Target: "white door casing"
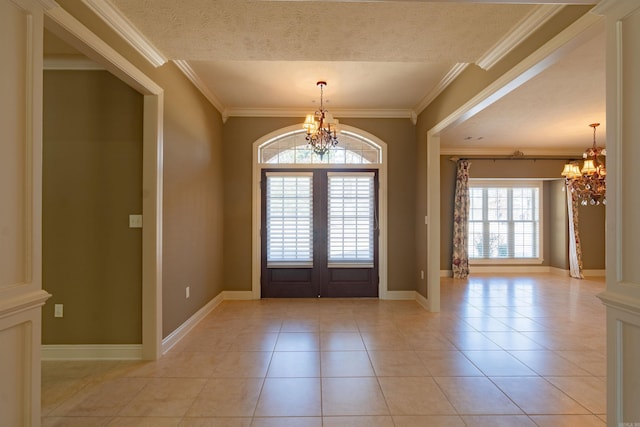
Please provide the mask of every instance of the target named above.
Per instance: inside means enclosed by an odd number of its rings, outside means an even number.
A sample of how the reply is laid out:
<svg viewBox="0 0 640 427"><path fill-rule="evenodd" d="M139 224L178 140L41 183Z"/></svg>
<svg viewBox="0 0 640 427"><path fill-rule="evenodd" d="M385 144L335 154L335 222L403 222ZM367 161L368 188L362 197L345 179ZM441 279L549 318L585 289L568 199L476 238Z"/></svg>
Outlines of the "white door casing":
<svg viewBox="0 0 640 427"><path fill-rule="evenodd" d="M40 2L26 0L0 0L0 56L4 59L0 71L0 212L0 379L0 417L3 425L40 426L40 363L41 307L50 295L42 290L41 260L42 238L41 226L42 198L42 33L43 11Z"/></svg>

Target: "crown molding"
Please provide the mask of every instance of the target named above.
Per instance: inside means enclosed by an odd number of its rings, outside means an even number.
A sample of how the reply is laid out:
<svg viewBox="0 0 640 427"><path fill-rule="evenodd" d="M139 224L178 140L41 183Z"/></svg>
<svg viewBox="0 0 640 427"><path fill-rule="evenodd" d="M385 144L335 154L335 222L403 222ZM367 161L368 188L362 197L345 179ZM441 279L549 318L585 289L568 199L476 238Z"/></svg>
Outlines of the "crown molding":
<svg viewBox="0 0 640 427"><path fill-rule="evenodd" d="M106 70L105 67L82 55L45 55L43 59L43 66L44 70L92 70L90 71Z"/></svg>
<svg viewBox="0 0 640 427"><path fill-rule="evenodd" d="M403 118L414 119L415 115L414 111L409 109L383 109L379 110L357 109L330 109L333 116L337 118ZM303 118L309 113L309 109L249 109L239 108L235 109L231 108L227 110L228 117L299 117Z"/></svg>
<svg viewBox="0 0 640 427"><path fill-rule="evenodd" d="M54 8L58 6L57 2L54 0L38 0L38 3L40 3L46 11L47 10Z"/></svg>
<svg viewBox="0 0 640 427"><path fill-rule="evenodd" d="M150 63L155 67L159 67L168 61L164 54L153 45L150 41L146 39L134 25L116 8L107 0L82 0L82 2L101 18L105 23L127 42Z"/></svg>
<svg viewBox="0 0 640 427"><path fill-rule="evenodd" d="M601 22L602 18L591 13L587 13L574 22L550 40L482 90L432 128L430 132L436 135L448 127L464 121L473 116L520 86L546 69L578 44L595 35L597 31L597 24Z"/></svg>
<svg viewBox="0 0 640 427"><path fill-rule="evenodd" d="M476 156L480 157L497 156L508 158L513 156L515 151L520 151L524 153L522 156L513 157L520 159L527 159L531 157L538 159L546 157L555 158L565 158L570 159L577 158L581 158L581 154L580 150L568 148L550 149L538 148L534 148L523 150L517 150L507 147L492 147L488 146L478 147L463 147L447 146L442 144L440 150L440 155L457 156Z"/></svg>
<svg viewBox="0 0 640 427"><path fill-rule="evenodd" d="M521 21L515 26L513 30L497 43L476 61L476 65L485 70L489 70L491 68L518 45L527 38L562 9L565 5L551 4L544 4L538 6Z"/></svg>
<svg viewBox="0 0 640 427"><path fill-rule="evenodd" d="M54 29L56 34L64 33L68 35L67 41L70 45L89 57L104 64L107 70L124 81L130 86L141 93L159 95L163 94L164 90L108 44L77 20L62 7L59 6L45 11L45 21L48 29Z"/></svg>
<svg viewBox="0 0 640 427"><path fill-rule="evenodd" d="M192 68L187 61L183 60L171 60L205 97L222 115L223 122L225 122L229 116L226 109L222 103L210 90L195 71Z"/></svg>
<svg viewBox="0 0 640 427"><path fill-rule="evenodd" d="M441 80L436 87L433 88L422 100L415 109L416 114L420 114L428 105L450 85L466 68L470 64L464 63L456 63Z"/></svg>
<svg viewBox="0 0 640 427"><path fill-rule="evenodd" d="M593 14L604 15L612 15L620 17L625 16L629 14L638 8L638 4L637 0L601 0L592 10Z"/></svg>

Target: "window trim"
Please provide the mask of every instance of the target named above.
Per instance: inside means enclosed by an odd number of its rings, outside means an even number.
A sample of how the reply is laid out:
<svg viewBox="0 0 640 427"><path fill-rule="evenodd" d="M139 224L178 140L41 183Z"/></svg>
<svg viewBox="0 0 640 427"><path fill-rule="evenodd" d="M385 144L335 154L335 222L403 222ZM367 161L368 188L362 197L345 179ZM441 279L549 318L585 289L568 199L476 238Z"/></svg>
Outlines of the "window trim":
<svg viewBox="0 0 640 427"><path fill-rule="evenodd" d="M473 258L469 255L469 265L538 265L544 263L544 180L540 179L477 179L469 178L469 187L496 188L538 188L539 193L538 220L538 244L539 246L538 257L526 258Z"/></svg>
<svg viewBox="0 0 640 427"><path fill-rule="evenodd" d="M361 133L342 129L339 135L370 148L367 151L375 152L375 159L366 159L362 154L357 151L345 148L339 145L337 149L343 149L346 153L350 153L354 156L360 157L361 161L355 163L336 161L332 161L333 157L329 156L324 159L313 153L308 147L308 142L305 138L306 134L304 129L296 129L276 135L267 139L258 146L258 163L264 165L270 165L270 167L280 167L288 165L298 167L305 165L316 167L335 167L339 166L372 168L372 166L382 164L383 160L383 147ZM270 159L277 157L282 153L287 152L292 150L295 152L300 151L309 153L310 162L298 161L295 155L293 163L278 162L280 161L271 162ZM265 161L265 151L271 149L270 147L279 144L281 140L286 140L291 139L297 140L298 144L284 149L280 149L276 155Z"/></svg>

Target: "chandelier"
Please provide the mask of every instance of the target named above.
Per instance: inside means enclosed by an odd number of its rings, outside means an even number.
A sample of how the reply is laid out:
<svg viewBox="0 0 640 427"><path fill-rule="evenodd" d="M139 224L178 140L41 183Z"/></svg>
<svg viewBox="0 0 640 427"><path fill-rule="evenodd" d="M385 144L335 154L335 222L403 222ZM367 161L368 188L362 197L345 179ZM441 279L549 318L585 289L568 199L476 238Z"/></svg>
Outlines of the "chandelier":
<svg viewBox="0 0 640 427"><path fill-rule="evenodd" d="M606 148L596 146L596 128L601 124L597 123L589 124L593 129L593 145L583 153L584 162L581 170L575 162L570 162L565 164L561 175L565 177L565 180L572 192L577 196L580 201L581 205L593 205L606 204L606 170L603 161L606 154Z"/></svg>
<svg viewBox="0 0 640 427"><path fill-rule="evenodd" d="M321 159L330 149L338 144L337 136L339 120L333 118L332 114L325 110L323 104L323 88L328 84L324 81L320 81L316 83L320 90L320 108L313 114L308 114L304 122L303 127L306 131L306 139L313 152L319 155Z"/></svg>

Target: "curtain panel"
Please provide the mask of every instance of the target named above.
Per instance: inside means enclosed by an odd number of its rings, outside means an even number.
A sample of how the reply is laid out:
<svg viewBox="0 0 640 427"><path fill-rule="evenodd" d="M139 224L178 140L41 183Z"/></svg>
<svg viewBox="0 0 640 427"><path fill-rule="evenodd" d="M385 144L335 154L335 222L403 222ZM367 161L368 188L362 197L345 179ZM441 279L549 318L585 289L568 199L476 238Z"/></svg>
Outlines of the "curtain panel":
<svg viewBox="0 0 640 427"><path fill-rule="evenodd" d="M468 244L468 227L469 205L469 170L470 162L467 160L458 160L457 165L457 172L454 205L453 232L453 244L452 265L453 277L461 279L467 278L469 273Z"/></svg>
<svg viewBox="0 0 640 427"><path fill-rule="evenodd" d="M579 216L578 207L579 205L577 196L574 194L571 183L566 183L565 191L567 195L568 221L569 258L570 276L574 278L583 279L582 269L583 271L581 247L579 232Z"/></svg>

